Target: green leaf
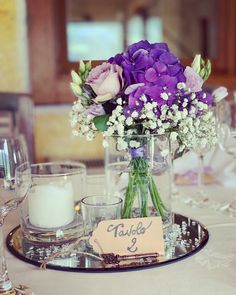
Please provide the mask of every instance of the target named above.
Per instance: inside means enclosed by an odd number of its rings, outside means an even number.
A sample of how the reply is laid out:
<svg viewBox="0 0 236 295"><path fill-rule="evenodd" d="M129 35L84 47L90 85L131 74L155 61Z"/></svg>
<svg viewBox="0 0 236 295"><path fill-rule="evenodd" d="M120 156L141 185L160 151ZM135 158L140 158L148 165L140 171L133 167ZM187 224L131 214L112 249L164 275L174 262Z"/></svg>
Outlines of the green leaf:
<svg viewBox="0 0 236 295"><path fill-rule="evenodd" d="M100 115L102 116L98 116L93 118L93 122L97 129L102 132L107 130L108 127L107 124L108 121L110 116L108 115Z"/></svg>

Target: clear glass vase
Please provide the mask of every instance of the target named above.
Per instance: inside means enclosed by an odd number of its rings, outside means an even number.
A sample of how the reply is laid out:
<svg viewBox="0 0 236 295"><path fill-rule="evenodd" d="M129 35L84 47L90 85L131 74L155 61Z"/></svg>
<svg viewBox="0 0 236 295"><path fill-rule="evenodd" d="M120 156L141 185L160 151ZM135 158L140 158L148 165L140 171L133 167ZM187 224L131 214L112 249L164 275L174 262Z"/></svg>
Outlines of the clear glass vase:
<svg viewBox="0 0 236 295"><path fill-rule="evenodd" d="M120 137L118 136L106 137L107 147L105 153L106 187L108 196L117 196L123 198L123 203L122 218L157 216L161 216L164 227L171 225L171 164L170 143L168 135L131 135Z"/></svg>

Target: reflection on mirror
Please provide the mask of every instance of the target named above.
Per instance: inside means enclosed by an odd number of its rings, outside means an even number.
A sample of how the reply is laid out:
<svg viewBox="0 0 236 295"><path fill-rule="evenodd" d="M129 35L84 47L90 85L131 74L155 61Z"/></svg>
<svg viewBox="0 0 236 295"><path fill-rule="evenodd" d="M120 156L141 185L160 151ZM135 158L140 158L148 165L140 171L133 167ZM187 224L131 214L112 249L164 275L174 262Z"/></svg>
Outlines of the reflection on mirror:
<svg viewBox="0 0 236 295"><path fill-rule="evenodd" d="M216 42L215 5L214 0L206 0L202 1L196 0L109 0L66 0L66 20L67 48L68 60L72 62L82 59L99 60L108 58L125 49L130 44L145 38L151 42L167 42L173 51L182 58L190 58L197 53L201 53L204 56L212 58L216 57Z"/></svg>

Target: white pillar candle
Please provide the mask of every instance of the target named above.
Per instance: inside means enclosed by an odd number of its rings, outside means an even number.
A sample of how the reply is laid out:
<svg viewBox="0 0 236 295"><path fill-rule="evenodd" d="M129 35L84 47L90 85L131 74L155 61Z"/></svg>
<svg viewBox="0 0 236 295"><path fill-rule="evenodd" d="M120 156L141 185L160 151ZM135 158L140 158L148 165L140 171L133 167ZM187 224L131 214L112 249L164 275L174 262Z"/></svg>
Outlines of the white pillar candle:
<svg viewBox="0 0 236 295"><path fill-rule="evenodd" d="M37 185L33 187L29 193L28 199L29 219L30 223L36 227L49 228L61 227L73 221L74 217L74 210L73 189L71 183L68 183L62 186L54 184L41 185Z"/></svg>

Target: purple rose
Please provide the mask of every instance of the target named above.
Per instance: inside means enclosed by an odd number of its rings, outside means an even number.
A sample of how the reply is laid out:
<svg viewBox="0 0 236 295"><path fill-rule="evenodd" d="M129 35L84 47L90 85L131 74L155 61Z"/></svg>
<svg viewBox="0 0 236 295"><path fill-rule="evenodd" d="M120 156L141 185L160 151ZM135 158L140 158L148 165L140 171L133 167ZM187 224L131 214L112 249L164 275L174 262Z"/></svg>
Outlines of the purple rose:
<svg viewBox="0 0 236 295"><path fill-rule="evenodd" d="M124 84L124 81L122 75L123 71L121 67L118 65L108 63L104 63L92 69L89 74L86 80L86 84L90 85L97 96L96 95L95 102L100 103L102 103L111 99L115 97L119 92L122 88Z"/></svg>

